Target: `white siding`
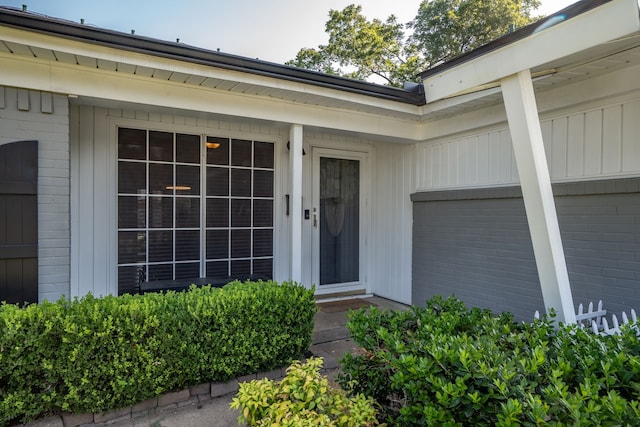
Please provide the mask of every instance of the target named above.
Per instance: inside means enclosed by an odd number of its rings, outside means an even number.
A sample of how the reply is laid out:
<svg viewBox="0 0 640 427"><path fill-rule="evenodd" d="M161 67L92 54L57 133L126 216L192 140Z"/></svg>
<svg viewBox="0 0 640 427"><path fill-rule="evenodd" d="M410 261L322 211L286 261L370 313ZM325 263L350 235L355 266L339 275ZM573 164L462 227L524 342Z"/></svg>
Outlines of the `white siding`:
<svg viewBox="0 0 640 427"><path fill-rule="evenodd" d="M413 146L386 144L377 144L377 163L374 167L373 211L374 215L370 247L372 248L372 268L370 281L372 288L372 292L383 297L408 304L411 303L412 222L412 203L409 196L414 185L412 170L415 150Z"/></svg>
<svg viewBox="0 0 640 427"><path fill-rule="evenodd" d="M640 175L640 99L631 99L582 110L575 108L569 112L551 117L543 117L541 121L542 131L551 178L555 182L589 180L603 178L634 176ZM514 185L519 182L516 165L514 160L508 128L505 124L497 128L433 142L420 143L416 145L416 191L444 189L484 187L498 185Z"/></svg>
<svg viewBox="0 0 640 427"><path fill-rule="evenodd" d="M69 183L69 110L67 97L61 95L0 86L0 144L24 140L38 140L38 280L39 300L56 300L63 295L69 296L70 222L69 211L70 190Z"/></svg>

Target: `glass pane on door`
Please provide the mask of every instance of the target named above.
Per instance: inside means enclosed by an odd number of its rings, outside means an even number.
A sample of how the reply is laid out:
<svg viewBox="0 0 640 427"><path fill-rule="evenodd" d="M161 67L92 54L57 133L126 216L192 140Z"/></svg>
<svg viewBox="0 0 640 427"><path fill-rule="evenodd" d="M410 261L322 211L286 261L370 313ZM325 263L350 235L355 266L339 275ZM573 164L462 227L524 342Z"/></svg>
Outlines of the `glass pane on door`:
<svg viewBox="0 0 640 427"><path fill-rule="evenodd" d="M358 160L342 159L320 157L320 206L319 215L320 237L320 285L355 282L359 281L359 263L360 195L360 165Z"/></svg>

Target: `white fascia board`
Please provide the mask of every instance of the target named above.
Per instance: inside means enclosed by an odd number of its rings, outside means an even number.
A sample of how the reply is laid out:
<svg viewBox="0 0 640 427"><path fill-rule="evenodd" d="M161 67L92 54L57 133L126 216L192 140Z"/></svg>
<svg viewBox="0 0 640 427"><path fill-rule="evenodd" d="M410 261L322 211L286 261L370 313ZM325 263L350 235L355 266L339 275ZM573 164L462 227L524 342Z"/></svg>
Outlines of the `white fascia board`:
<svg viewBox="0 0 640 427"><path fill-rule="evenodd" d="M485 84L498 81L504 78L590 48L628 35L640 30L640 17L638 7L638 0L614 0L561 23L533 34L499 49L453 67L423 80L427 101L429 103L456 95Z"/></svg>
<svg viewBox="0 0 640 427"><path fill-rule="evenodd" d="M40 60L24 56L0 53L0 84L4 85L93 98L191 111L228 115L244 118L265 120L353 132L414 141L420 137L416 120L404 120L379 114L297 103L290 101L200 87L146 77Z"/></svg>
<svg viewBox="0 0 640 427"><path fill-rule="evenodd" d="M326 97L345 102L345 108L350 103L376 107L417 116L421 113L419 107L379 98L342 91L336 89L326 88L310 84L272 77L263 76L251 73L231 70L184 61L128 51L89 43L26 31L9 27L0 26L1 34L0 39L15 43L56 51L124 64L198 76L260 86L273 89L285 90L307 95L314 95Z"/></svg>

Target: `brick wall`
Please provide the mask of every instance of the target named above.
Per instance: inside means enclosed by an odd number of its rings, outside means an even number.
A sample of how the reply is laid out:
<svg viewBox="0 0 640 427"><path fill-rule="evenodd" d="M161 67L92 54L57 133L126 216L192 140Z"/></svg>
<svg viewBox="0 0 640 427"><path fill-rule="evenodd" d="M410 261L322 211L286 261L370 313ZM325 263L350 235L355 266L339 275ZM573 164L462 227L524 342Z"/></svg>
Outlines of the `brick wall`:
<svg viewBox="0 0 640 427"><path fill-rule="evenodd" d="M471 306L485 307L497 311L512 311L518 320L530 320L533 312L544 308L523 202L519 188L506 188L434 192L414 194L413 265L412 302L419 305L434 294L455 295ZM607 310L613 314L640 308L640 179L617 180L585 182L553 185L558 215L574 302L576 306L580 303L602 299Z"/></svg>
<svg viewBox="0 0 640 427"><path fill-rule="evenodd" d="M38 259L39 281L39 300L56 300L62 295L69 296L70 264L70 187L69 134L69 109L67 96L0 86L0 144L24 140L38 140L38 232L39 238Z"/></svg>

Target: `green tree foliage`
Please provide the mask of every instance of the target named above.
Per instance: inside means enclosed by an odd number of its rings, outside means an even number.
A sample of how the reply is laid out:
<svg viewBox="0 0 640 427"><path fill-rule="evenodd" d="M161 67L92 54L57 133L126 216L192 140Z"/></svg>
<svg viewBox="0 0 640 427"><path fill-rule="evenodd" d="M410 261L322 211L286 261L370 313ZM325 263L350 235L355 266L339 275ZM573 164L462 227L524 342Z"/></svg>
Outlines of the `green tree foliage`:
<svg viewBox="0 0 640 427"><path fill-rule="evenodd" d="M393 14L384 21L377 19L370 20L363 15L361 6L353 4L341 10L330 10L325 30L329 37L328 43L314 48L303 48L287 65L363 80L381 81L391 86L400 86L406 81L415 81L418 73L437 64L488 42L507 33L510 28L523 26L533 21L532 11L540 4L539 0L423 0L413 21L406 24L399 23Z"/></svg>
<svg viewBox="0 0 640 427"><path fill-rule="evenodd" d="M425 0L420 4L418 12L414 20L409 24L414 30L408 42L416 48L424 59L426 65L430 67L487 43L509 32L511 28L518 28L533 22L532 11L540 5L539 0Z"/></svg>

